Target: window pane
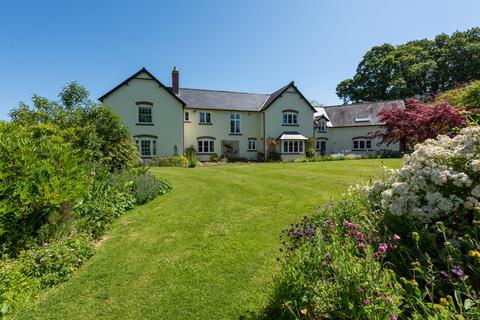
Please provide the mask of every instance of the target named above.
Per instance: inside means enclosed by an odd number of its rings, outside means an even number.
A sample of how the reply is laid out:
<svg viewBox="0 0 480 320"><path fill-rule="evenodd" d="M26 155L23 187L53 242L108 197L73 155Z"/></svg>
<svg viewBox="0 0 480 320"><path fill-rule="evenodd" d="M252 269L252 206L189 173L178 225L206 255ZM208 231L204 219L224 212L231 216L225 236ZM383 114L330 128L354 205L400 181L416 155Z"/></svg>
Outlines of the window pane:
<svg viewBox="0 0 480 320"><path fill-rule="evenodd" d="M197 148L199 153L203 152L203 148L202 141L198 141L198 148Z"/></svg>
<svg viewBox="0 0 480 320"><path fill-rule="evenodd" d="M359 143L360 149L364 149L365 147L365 141L363 140L362 139Z"/></svg>
<svg viewBox="0 0 480 320"><path fill-rule="evenodd" d="M213 153L214 151L214 142L212 139L210 142L209 140L210 146L209 152Z"/></svg>
<svg viewBox="0 0 480 320"><path fill-rule="evenodd" d="M297 115L296 114L292 114L292 122L293 124L297 124Z"/></svg>
<svg viewBox="0 0 480 320"><path fill-rule="evenodd" d="M206 122L209 123L211 122L211 115L208 111L208 113L206 113Z"/></svg>
<svg viewBox="0 0 480 320"><path fill-rule="evenodd" d="M185 112L185 116L184 119L185 121L189 121L189 112Z"/></svg>
<svg viewBox="0 0 480 320"><path fill-rule="evenodd" d="M303 141L299 141L299 152L303 152L304 146L304 142Z"/></svg>
<svg viewBox="0 0 480 320"><path fill-rule="evenodd" d="M283 123L286 124L288 120L287 119L287 114L283 114Z"/></svg>
<svg viewBox="0 0 480 320"><path fill-rule="evenodd" d="M152 155L156 155L156 140L151 141L153 142L152 151Z"/></svg>
<svg viewBox="0 0 480 320"><path fill-rule="evenodd" d="M316 142L316 150L319 150L320 148L320 142L318 139Z"/></svg>
<svg viewBox="0 0 480 320"><path fill-rule="evenodd" d="M204 123L205 121L205 113L204 112L200 112L200 123Z"/></svg>
<svg viewBox="0 0 480 320"><path fill-rule="evenodd" d="M293 141L289 141L289 152L293 152Z"/></svg>
<svg viewBox="0 0 480 320"><path fill-rule="evenodd" d="M371 142L372 141L368 140L366 142L366 147L367 149L371 149Z"/></svg>
<svg viewBox="0 0 480 320"><path fill-rule="evenodd" d="M353 147L354 149L358 149L358 141L353 141Z"/></svg>
<svg viewBox="0 0 480 320"><path fill-rule="evenodd" d="M152 121L152 112L151 107L138 107L138 122L143 123L151 123Z"/></svg>
<svg viewBox="0 0 480 320"><path fill-rule="evenodd" d="M144 156L150 156L151 154L151 147L150 140L141 140L141 155Z"/></svg>

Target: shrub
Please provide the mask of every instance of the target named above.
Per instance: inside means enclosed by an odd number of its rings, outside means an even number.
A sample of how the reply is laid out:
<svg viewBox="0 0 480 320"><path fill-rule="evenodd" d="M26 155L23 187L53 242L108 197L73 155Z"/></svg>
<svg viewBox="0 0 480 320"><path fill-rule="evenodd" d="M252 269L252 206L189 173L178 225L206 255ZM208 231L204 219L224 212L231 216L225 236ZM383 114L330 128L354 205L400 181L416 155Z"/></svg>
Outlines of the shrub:
<svg viewBox="0 0 480 320"><path fill-rule="evenodd" d="M400 273L406 277L415 279L419 284L421 289L431 301L436 301L449 295L455 296L457 305L462 309L464 299L468 299L470 307L475 306L474 310L478 310L479 297L474 293L480 290L480 256L480 236L479 232L480 220L480 127L470 127L462 130L460 134L453 138L441 136L436 140L427 140L424 144L418 145L410 157L406 157L404 166L397 171L388 172L383 180L377 181L368 190L369 197L379 210L385 213L384 220L392 231L397 233L407 240L399 252L391 257L392 262L396 264Z"/></svg>
<svg viewBox="0 0 480 320"><path fill-rule="evenodd" d="M313 319L386 319L400 315L403 288L397 281L393 271L383 267L382 260L386 254L383 248L386 242L396 242L384 236L372 226L376 220L374 215L368 211L364 200L351 196L343 199L334 205L321 208L311 217L305 216L301 222L284 230L282 252L283 270L276 287L276 294L273 305L280 313L276 318Z"/></svg>
<svg viewBox="0 0 480 320"><path fill-rule="evenodd" d="M44 243L40 245L35 245L31 248L27 250L21 251L17 259L13 260L7 259L0 261L0 315L8 312L17 305L22 303L28 298L34 296L40 289L53 286L65 280L79 268L94 252L94 248L90 239L80 236L76 236L67 238L55 243Z"/></svg>
<svg viewBox="0 0 480 320"><path fill-rule="evenodd" d="M36 95L32 97L33 107L22 103L19 107L11 111L10 115L13 122L27 127L42 124L53 125L59 129L58 134L62 136L64 140L70 142L73 148L81 150L83 155L90 157L106 166L113 171L117 170L130 169L138 163L139 159L137 148L126 126L122 124L120 117L114 112L91 101L87 89L75 82L71 82L66 85L59 94L60 101L52 101Z"/></svg>
<svg viewBox="0 0 480 320"><path fill-rule="evenodd" d="M3 180L0 186L0 242L4 250L11 253L34 241L38 231L44 224L52 224L57 225L71 218L73 207L91 180L87 172L83 156L60 136L56 128L49 125L32 126L28 128L12 123L0 123L0 172Z"/></svg>
<svg viewBox="0 0 480 320"><path fill-rule="evenodd" d="M315 157L316 153L316 152L314 148L307 148L305 151L305 155L307 158L311 158Z"/></svg>
<svg viewBox="0 0 480 320"><path fill-rule="evenodd" d="M272 149L272 150L267 151L267 160L270 161L279 161L281 159L280 155L277 150Z"/></svg>
<svg viewBox="0 0 480 320"><path fill-rule="evenodd" d="M189 162L187 158L183 156L170 156L172 157L155 158L151 159L150 164L159 166L164 167L188 167Z"/></svg>
<svg viewBox="0 0 480 320"><path fill-rule="evenodd" d="M210 161L213 162L218 162L219 158L217 154L215 153L210 156Z"/></svg>
<svg viewBox="0 0 480 320"><path fill-rule="evenodd" d="M196 151L193 145L189 147L184 151L188 160L188 167L192 168L197 166L198 159L197 156Z"/></svg>
<svg viewBox="0 0 480 320"><path fill-rule="evenodd" d="M259 162L263 162L265 159L265 154L262 152L257 152L257 161Z"/></svg>
<svg viewBox="0 0 480 320"><path fill-rule="evenodd" d="M337 202L324 208L318 208L316 213L285 230L281 259L283 268L269 312L277 318L314 319L332 318L337 319L477 319L480 312L480 231L480 127L464 129L454 138L442 136L417 146L411 156L407 156L402 168L398 170L387 170L383 179L375 182L370 186L357 186Z"/></svg>

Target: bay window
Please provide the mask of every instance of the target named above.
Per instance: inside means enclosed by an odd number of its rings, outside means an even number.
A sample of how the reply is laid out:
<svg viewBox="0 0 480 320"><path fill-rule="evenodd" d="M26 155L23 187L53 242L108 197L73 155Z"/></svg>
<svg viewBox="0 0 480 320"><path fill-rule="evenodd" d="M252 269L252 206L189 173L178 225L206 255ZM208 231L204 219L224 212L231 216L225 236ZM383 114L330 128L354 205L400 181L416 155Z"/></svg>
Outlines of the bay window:
<svg viewBox="0 0 480 320"><path fill-rule="evenodd" d="M304 141L302 140L283 140L282 143L282 153L303 153L304 151Z"/></svg>

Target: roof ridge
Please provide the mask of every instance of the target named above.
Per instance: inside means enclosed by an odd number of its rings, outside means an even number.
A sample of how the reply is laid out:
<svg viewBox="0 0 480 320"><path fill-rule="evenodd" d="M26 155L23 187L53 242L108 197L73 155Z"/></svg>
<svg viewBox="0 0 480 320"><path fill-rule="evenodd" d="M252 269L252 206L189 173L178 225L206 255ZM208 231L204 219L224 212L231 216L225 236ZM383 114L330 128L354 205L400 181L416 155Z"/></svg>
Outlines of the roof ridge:
<svg viewBox="0 0 480 320"><path fill-rule="evenodd" d="M270 95L272 94L268 93L262 93L244 92L235 91L223 90L208 89L190 88L180 88L180 90L190 90L203 91L218 92L229 93L246 94L265 95L271 96Z"/></svg>
<svg viewBox="0 0 480 320"><path fill-rule="evenodd" d="M323 108L327 108L342 107L355 106L360 105L375 104L380 103L397 102L402 102L405 100L401 99L391 99L389 100L384 100L369 102L356 103L350 104L346 104L328 105L323 106Z"/></svg>

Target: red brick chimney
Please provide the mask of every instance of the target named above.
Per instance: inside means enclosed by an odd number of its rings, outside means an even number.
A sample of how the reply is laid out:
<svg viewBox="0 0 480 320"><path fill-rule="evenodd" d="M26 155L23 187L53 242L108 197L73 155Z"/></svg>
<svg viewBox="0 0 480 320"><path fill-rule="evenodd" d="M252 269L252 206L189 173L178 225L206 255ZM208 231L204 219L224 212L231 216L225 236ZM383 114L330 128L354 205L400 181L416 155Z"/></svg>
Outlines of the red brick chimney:
<svg viewBox="0 0 480 320"><path fill-rule="evenodd" d="M178 94L179 94L179 72L176 68L176 66L175 65L172 71L172 89L173 93Z"/></svg>

